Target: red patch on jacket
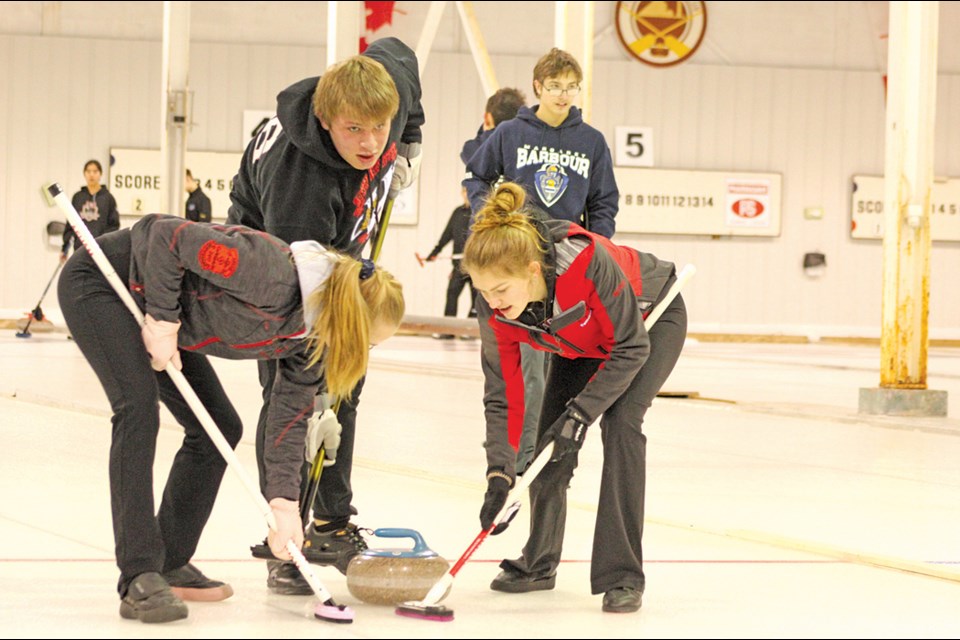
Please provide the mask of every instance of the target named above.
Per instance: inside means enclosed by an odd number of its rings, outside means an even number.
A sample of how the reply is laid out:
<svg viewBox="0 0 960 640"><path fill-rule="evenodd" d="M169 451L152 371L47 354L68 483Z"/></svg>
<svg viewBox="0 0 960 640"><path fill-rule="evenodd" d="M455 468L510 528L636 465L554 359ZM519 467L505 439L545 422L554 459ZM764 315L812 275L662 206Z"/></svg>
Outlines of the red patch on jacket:
<svg viewBox="0 0 960 640"><path fill-rule="evenodd" d="M198 253L198 261L202 269L218 274L226 278L230 278L235 272L238 266L239 261L239 257L237 249L227 247L212 240L210 240L203 244Z"/></svg>

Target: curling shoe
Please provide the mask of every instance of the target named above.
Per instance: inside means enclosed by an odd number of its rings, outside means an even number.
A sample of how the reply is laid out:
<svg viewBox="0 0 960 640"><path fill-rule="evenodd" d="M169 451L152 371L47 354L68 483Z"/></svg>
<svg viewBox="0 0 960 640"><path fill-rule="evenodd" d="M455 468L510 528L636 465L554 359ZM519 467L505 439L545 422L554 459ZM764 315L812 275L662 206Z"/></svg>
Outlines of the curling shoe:
<svg viewBox="0 0 960 640"><path fill-rule="evenodd" d="M624 613L635 612L641 608L643 591L630 587L618 587L606 592L603 598L602 610L605 612Z"/></svg>
<svg viewBox="0 0 960 640"><path fill-rule="evenodd" d="M347 522L345 526L335 527L328 531L319 530L317 526L313 524L307 528L303 549L304 555L309 562L320 565L334 565L342 574L346 575L347 568L352 558L367 550L368 546L361 534L372 532L368 529L358 528L355 524Z"/></svg>
<svg viewBox="0 0 960 640"><path fill-rule="evenodd" d="M127 619L137 619L145 623L164 623L187 618L188 612L186 604L172 592L166 580L158 572L146 572L135 577L128 586L126 595L122 597L119 612L121 617Z"/></svg>
<svg viewBox="0 0 960 640"><path fill-rule="evenodd" d="M493 590L510 593L520 593L544 590L551 590L555 587L556 579L556 575L538 576L527 574L505 569L499 573L491 583L489 587Z"/></svg>
<svg viewBox="0 0 960 640"><path fill-rule="evenodd" d="M220 581L212 580L208 578L192 564L188 563L176 569L161 574L168 583L174 595L185 601L196 601L211 602L224 600L232 596L234 592L231 586Z"/></svg>
<svg viewBox="0 0 960 640"><path fill-rule="evenodd" d="M314 591L293 562L268 561L268 575L267 586L274 593L281 595L312 595Z"/></svg>

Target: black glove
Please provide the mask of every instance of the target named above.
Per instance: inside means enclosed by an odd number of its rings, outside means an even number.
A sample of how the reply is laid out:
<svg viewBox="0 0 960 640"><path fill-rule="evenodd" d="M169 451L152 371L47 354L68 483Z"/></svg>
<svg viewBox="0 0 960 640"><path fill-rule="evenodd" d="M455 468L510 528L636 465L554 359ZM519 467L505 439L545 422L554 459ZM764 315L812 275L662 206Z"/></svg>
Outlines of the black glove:
<svg viewBox="0 0 960 640"><path fill-rule="evenodd" d="M587 428L590 422L579 410L571 400L565 413L561 415L545 433L542 441L546 443L552 440L554 445L551 462L558 462L566 456L578 452L582 445L585 437Z"/></svg>
<svg viewBox="0 0 960 640"><path fill-rule="evenodd" d="M503 472L495 471L488 474L488 487L484 497L484 502L480 512L480 521L482 529L486 531L492 526L496 517L505 504L511 487L511 483ZM506 529L516 512L515 511L492 531L490 535L498 535Z"/></svg>

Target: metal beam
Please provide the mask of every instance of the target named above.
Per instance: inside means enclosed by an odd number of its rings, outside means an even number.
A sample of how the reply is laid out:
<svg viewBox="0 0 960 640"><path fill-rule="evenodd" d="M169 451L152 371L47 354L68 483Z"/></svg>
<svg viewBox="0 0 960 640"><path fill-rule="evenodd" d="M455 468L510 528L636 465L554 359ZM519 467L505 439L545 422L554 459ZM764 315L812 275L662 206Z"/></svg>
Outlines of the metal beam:
<svg viewBox="0 0 960 640"><path fill-rule="evenodd" d="M327 67L337 62L348 58L359 53L359 45L361 34L361 25L365 24L365 10L363 2L330 0L326 3L328 8L327 21Z"/></svg>
<svg viewBox="0 0 960 640"><path fill-rule="evenodd" d="M933 173L938 31L938 2L912 2L896 1L890 3L890 16L886 129L883 262L884 274L881 345L881 388L925 389L928 339L929 287L931 241L929 212Z"/></svg>
<svg viewBox="0 0 960 640"><path fill-rule="evenodd" d="M594 17L595 13L593 1L576 2L559 1L555 3L555 46L571 54L579 62L584 75L582 86L580 105L584 121L589 121L592 109L593 56L594 46Z"/></svg>
<svg viewBox="0 0 960 640"><path fill-rule="evenodd" d="M185 159L192 101L188 84L190 37L190 1L163 1L163 39L161 85L161 134L160 201L165 213L183 216Z"/></svg>
<svg viewBox="0 0 960 640"><path fill-rule="evenodd" d="M446 5L446 1L439 0L431 2L422 32L416 48L420 76L422 77L425 69L427 59L438 31L440 22Z"/></svg>
<svg viewBox="0 0 960 640"><path fill-rule="evenodd" d="M490 58L473 10L473 2L456 1L456 6L478 71L485 95L491 97L499 88Z"/></svg>

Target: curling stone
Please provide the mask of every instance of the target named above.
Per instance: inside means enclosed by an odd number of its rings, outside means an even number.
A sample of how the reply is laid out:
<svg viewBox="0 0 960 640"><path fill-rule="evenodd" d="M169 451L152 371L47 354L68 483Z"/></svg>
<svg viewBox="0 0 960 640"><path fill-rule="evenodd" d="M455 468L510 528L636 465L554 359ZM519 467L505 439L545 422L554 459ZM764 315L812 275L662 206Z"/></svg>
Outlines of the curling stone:
<svg viewBox="0 0 960 640"><path fill-rule="evenodd" d="M449 562L428 547L419 532L411 529L391 528L382 528L374 531L374 536L386 538L411 538L414 542L413 549L368 549L353 558L349 563L346 574L347 586L353 596L366 603L385 605L397 605L404 602L422 600L436 583L445 575L449 568Z"/></svg>

